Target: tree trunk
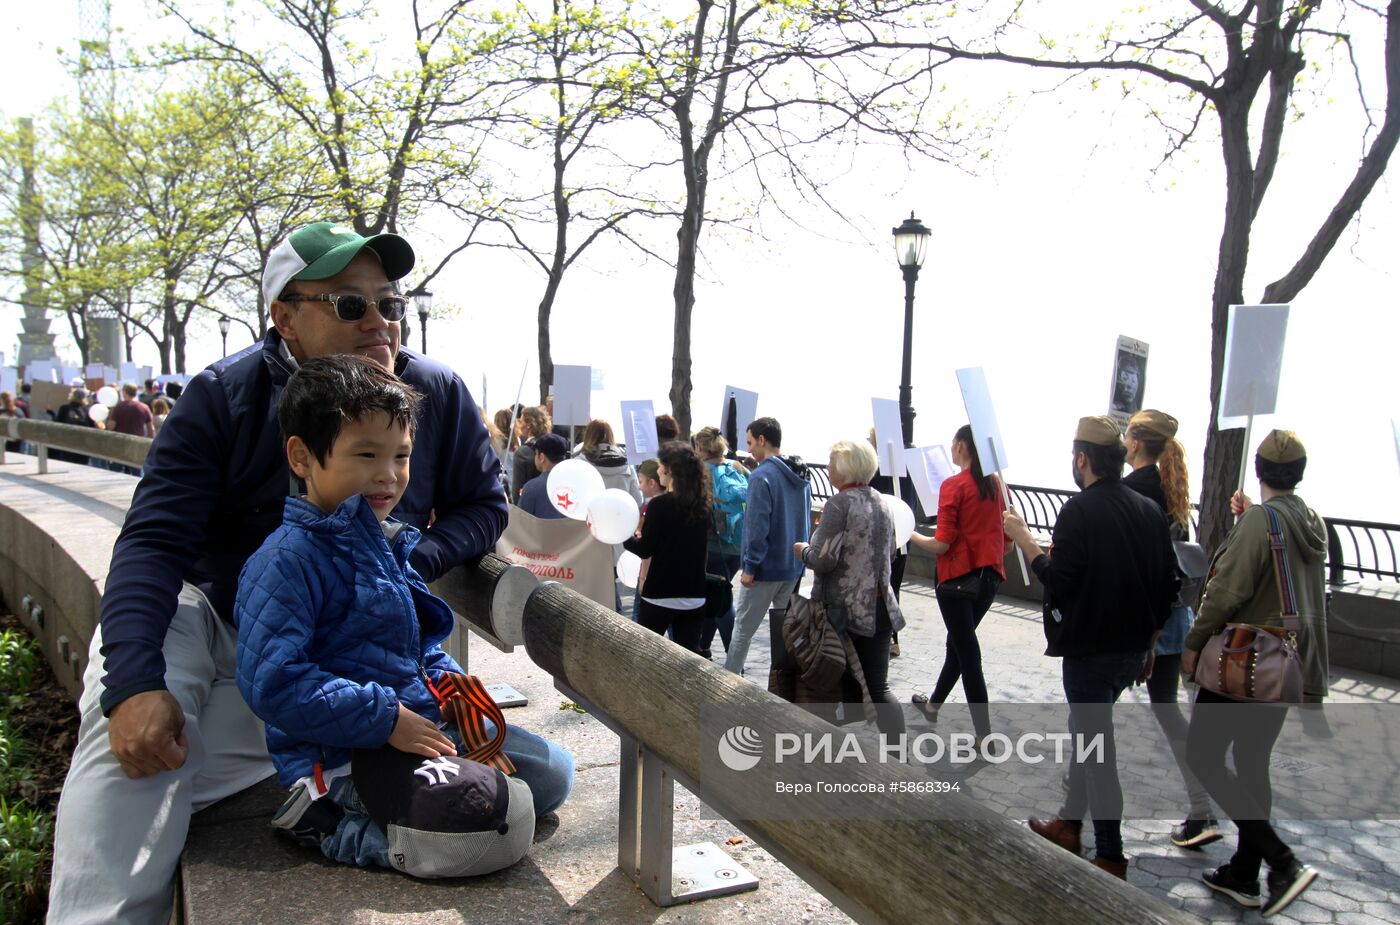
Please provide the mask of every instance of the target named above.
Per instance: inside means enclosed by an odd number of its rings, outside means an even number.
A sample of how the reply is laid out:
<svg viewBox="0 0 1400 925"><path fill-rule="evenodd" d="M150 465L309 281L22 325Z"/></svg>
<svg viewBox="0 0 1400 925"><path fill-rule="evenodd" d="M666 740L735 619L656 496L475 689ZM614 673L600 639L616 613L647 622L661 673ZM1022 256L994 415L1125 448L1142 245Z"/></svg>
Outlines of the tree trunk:
<svg viewBox="0 0 1400 925"><path fill-rule="evenodd" d="M1243 302L1243 285L1249 250L1253 208L1253 168L1248 135L1249 104L1240 106L1223 99L1219 105L1227 189L1225 220L1221 236L1211 315L1211 411L1205 447L1198 539L1207 549L1214 550L1228 533L1233 520L1229 510L1229 500L1236 487L1243 448L1243 430L1220 431L1217 426L1223 376L1229 307Z"/></svg>
<svg viewBox="0 0 1400 925"><path fill-rule="evenodd" d="M673 293L675 312L673 350L672 383L669 395L673 414L677 421L681 438L687 437L691 431L691 320L695 302L694 285L699 233L703 217L703 206L692 196L687 199L678 236L678 253Z"/></svg>

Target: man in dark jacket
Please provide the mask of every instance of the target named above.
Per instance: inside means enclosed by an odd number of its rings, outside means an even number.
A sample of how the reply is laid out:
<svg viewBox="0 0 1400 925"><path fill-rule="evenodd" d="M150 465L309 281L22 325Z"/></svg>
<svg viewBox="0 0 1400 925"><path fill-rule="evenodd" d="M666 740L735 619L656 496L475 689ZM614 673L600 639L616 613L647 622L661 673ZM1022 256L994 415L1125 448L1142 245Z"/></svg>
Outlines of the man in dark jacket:
<svg viewBox="0 0 1400 925"><path fill-rule="evenodd" d="M230 623L238 577L245 560L280 523L291 482L275 412L282 388L300 363L317 356L354 352L389 368L426 397L411 460L414 477L393 514L424 533L410 561L429 583L450 569L491 549L506 524L507 512L487 434L464 382L450 368L398 346L406 303L393 283L411 271L415 258L409 243L396 235L362 236L324 221L299 229L273 251L264 272L263 291L275 328L259 343L206 369L192 380L154 442L114 552L84 684L80 738L59 807L49 920L56 922L161 922L170 915L173 879L190 814L272 774L261 729L234 684L236 631ZM559 772L571 774L572 764L557 746L532 736L542 761L562 756Z"/></svg>
<svg viewBox="0 0 1400 925"><path fill-rule="evenodd" d="M1070 708L1070 732L1089 738L1103 734L1102 762L1075 763L1070 768L1069 791L1058 817L1049 821L1029 820L1033 831L1078 854L1083 816L1092 809L1096 847L1095 866L1126 880L1127 861L1122 851L1121 826L1122 794L1117 772L1110 707L1130 684L1151 676L1154 641L1168 619L1179 583L1166 517L1159 507L1121 483L1126 451L1119 428L1111 419L1101 416L1080 419L1073 445L1074 482L1083 490L1065 503L1056 520L1050 556L1040 551L1023 520L1012 511L1003 515L1006 534L1020 547L1045 589L1044 620L1048 656L1061 657L1064 689Z"/></svg>

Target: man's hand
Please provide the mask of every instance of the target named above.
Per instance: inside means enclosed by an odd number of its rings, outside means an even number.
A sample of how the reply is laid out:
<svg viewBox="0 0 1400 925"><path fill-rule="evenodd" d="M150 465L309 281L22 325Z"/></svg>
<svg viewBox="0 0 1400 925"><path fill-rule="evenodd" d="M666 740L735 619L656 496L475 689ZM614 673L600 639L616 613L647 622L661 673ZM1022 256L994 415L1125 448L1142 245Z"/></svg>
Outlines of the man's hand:
<svg viewBox="0 0 1400 925"><path fill-rule="evenodd" d="M1152 676L1155 663L1155 649L1149 649L1142 669L1138 677L1135 682L1135 685L1144 685Z"/></svg>
<svg viewBox="0 0 1400 925"><path fill-rule="evenodd" d="M1232 514L1239 518L1253 503L1251 499L1241 490L1236 491L1232 496L1230 504Z"/></svg>
<svg viewBox="0 0 1400 925"><path fill-rule="evenodd" d="M180 704L167 690L141 692L119 703L109 715L109 746L127 777L142 778L182 767L188 757L188 744L183 732L185 717Z"/></svg>
<svg viewBox="0 0 1400 925"><path fill-rule="evenodd" d="M1193 679L1197 666L1200 653L1196 650L1184 649L1181 655L1181 669L1183 676L1189 679Z"/></svg>
<svg viewBox="0 0 1400 925"><path fill-rule="evenodd" d="M417 714L400 703L397 721L387 743L391 746L406 753L422 755L431 758L441 755L456 755L456 747L446 735L431 721Z"/></svg>
<svg viewBox="0 0 1400 925"><path fill-rule="evenodd" d="M1030 541L1031 535L1028 527L1024 520L1012 509L1008 508L1003 514L1003 525L1004 535L1013 542Z"/></svg>
<svg viewBox="0 0 1400 925"><path fill-rule="evenodd" d="M745 572L740 572L740 582L742 587L749 588L755 586L756 580L752 574Z"/></svg>

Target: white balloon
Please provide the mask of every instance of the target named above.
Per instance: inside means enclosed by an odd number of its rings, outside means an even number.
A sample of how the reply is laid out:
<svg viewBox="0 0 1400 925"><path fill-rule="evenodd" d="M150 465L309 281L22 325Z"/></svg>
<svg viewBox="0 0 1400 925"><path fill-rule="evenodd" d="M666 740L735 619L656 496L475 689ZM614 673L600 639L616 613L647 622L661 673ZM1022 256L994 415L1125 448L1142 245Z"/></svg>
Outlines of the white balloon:
<svg viewBox="0 0 1400 925"><path fill-rule="evenodd" d="M605 487L601 476L593 466L581 459L567 459L555 465L547 474L547 492L551 504L568 518L583 521L587 518L588 506L592 500L603 492Z"/></svg>
<svg viewBox="0 0 1400 925"><path fill-rule="evenodd" d="M619 580L626 586L630 588L636 588L640 575L641 559L636 555L628 551L624 551L617 562L616 567Z"/></svg>
<svg viewBox="0 0 1400 925"><path fill-rule="evenodd" d="M114 407L119 402L119 394L117 390L110 386L104 386L96 392L96 400L102 405L108 408Z"/></svg>
<svg viewBox="0 0 1400 925"><path fill-rule="evenodd" d="M634 498L623 489L609 488L592 499L588 506L586 522L591 534L599 541L610 545L620 543L632 536L640 519L639 508Z"/></svg>
<svg viewBox="0 0 1400 925"><path fill-rule="evenodd" d="M880 497L890 515L893 524L896 546L904 546L915 531L916 523L915 514L909 505L901 499L895 496L881 493Z"/></svg>
<svg viewBox="0 0 1400 925"><path fill-rule="evenodd" d="M109 411L108 407L102 404L90 405L88 411L89 417L94 421L100 423L105 422L109 416Z"/></svg>

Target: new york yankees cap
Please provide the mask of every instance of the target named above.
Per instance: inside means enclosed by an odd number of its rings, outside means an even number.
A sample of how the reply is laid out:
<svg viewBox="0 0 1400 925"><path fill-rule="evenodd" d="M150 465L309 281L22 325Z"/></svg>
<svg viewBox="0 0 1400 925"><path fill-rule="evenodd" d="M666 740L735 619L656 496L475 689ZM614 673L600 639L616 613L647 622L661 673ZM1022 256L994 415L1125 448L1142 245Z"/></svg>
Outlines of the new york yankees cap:
<svg viewBox="0 0 1400 925"><path fill-rule="evenodd" d="M426 758L387 747L352 752L353 783L366 810L387 835L389 860L393 868L419 878L467 877L490 873L514 864L526 854L533 841L535 818L533 796L526 782L481 763L454 756Z"/></svg>
<svg viewBox="0 0 1400 925"><path fill-rule="evenodd" d="M264 269L262 288L266 307L279 298L292 280L321 280L334 276L344 270L361 251L368 248L379 257L389 281L397 281L409 273L415 264L415 254L408 242L397 234L385 233L366 237L360 235L348 226L323 221L309 224L294 231L271 251Z"/></svg>

